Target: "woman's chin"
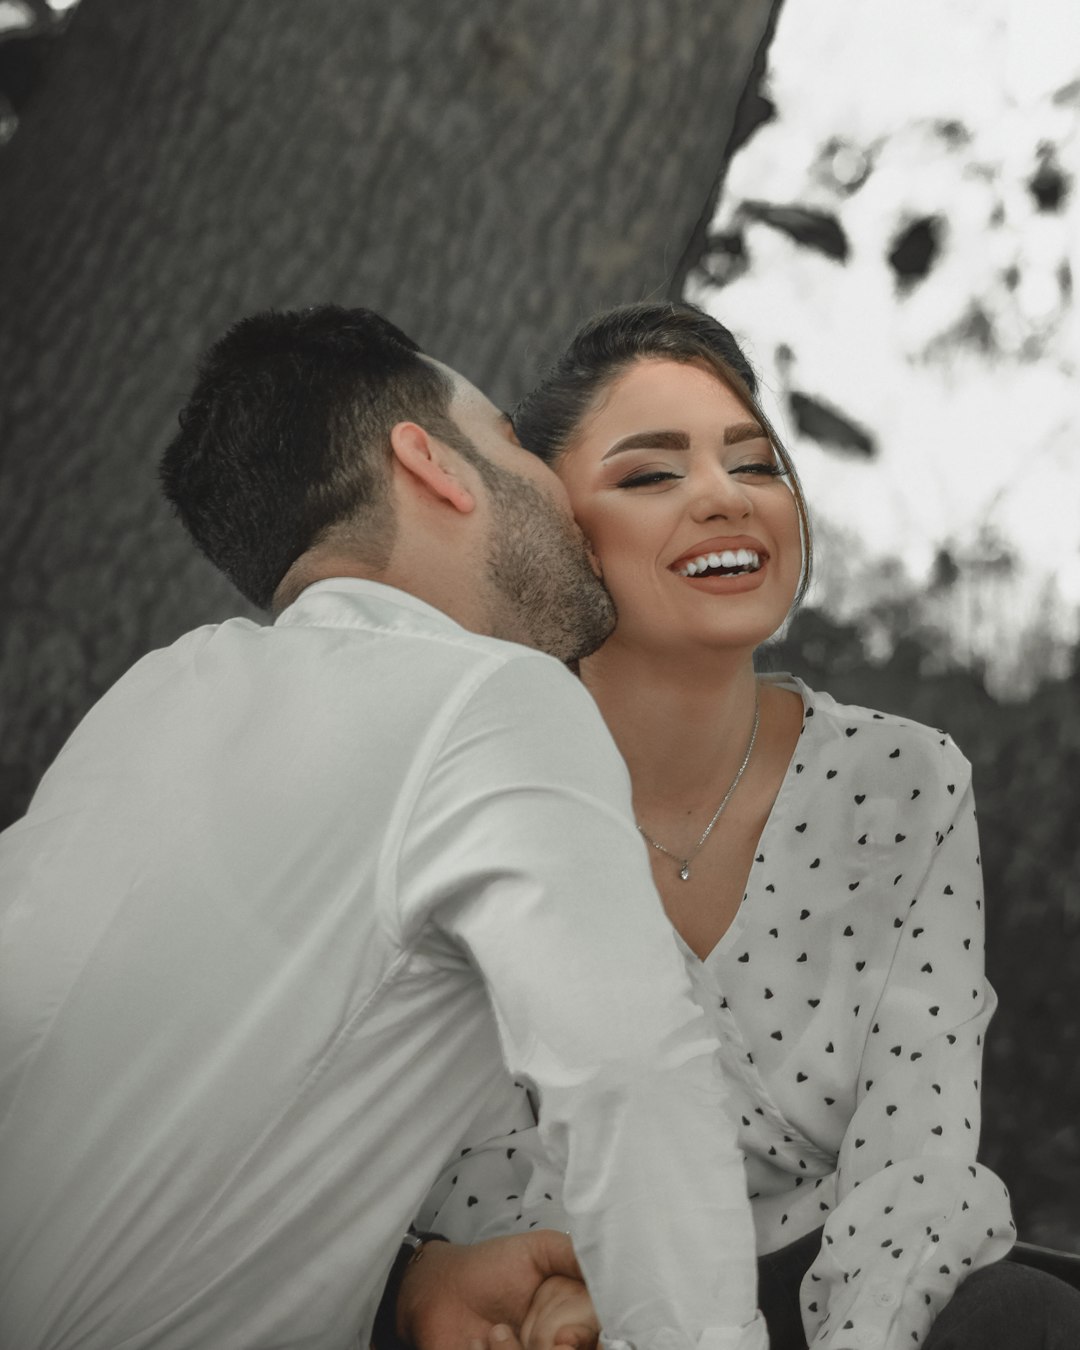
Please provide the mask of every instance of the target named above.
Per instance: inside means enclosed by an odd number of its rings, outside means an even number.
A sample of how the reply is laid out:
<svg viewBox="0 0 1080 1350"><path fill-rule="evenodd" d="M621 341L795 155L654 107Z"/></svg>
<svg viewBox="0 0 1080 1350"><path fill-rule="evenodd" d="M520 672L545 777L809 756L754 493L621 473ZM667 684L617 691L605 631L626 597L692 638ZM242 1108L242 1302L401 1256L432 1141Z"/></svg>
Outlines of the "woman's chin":
<svg viewBox="0 0 1080 1350"><path fill-rule="evenodd" d="M704 620L698 616L680 624L669 613L661 623L652 624L642 620L621 621L600 651L611 657L620 652L644 658L670 660L687 663L711 654L729 656L742 653L749 658L754 650L774 636L783 624L785 615L726 617L720 622L715 616Z"/></svg>

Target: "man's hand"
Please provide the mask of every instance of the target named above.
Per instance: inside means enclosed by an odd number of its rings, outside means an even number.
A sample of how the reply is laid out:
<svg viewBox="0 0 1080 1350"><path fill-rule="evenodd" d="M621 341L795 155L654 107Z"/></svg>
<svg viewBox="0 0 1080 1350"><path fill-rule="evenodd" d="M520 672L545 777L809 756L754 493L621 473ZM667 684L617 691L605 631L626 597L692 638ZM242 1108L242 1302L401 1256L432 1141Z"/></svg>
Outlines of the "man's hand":
<svg viewBox="0 0 1080 1350"><path fill-rule="evenodd" d="M587 1289L582 1281L562 1276L551 1276L539 1287L520 1329L520 1339L526 1350L550 1350L559 1345L575 1347L579 1350L593 1350L599 1338L600 1324Z"/></svg>
<svg viewBox="0 0 1080 1350"><path fill-rule="evenodd" d="M580 1282L581 1276L569 1236L552 1229L538 1229L465 1246L437 1241L424 1244L420 1257L408 1266L401 1283L397 1303L397 1335L418 1350L465 1350L473 1340L486 1344L490 1333L497 1323L520 1329L543 1282L556 1275Z"/></svg>

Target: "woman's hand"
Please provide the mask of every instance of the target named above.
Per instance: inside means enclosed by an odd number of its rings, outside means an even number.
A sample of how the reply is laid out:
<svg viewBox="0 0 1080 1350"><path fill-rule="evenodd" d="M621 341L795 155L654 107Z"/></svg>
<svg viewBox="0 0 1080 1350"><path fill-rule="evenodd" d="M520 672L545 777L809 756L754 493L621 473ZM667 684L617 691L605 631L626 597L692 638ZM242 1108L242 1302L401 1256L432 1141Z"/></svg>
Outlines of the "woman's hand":
<svg viewBox="0 0 1080 1350"><path fill-rule="evenodd" d="M570 1346L580 1350L590 1350L597 1344L600 1328L596 1313L586 1287L580 1280L557 1275L546 1279L538 1288L521 1327L521 1341L525 1350L547 1350L560 1345Z"/></svg>

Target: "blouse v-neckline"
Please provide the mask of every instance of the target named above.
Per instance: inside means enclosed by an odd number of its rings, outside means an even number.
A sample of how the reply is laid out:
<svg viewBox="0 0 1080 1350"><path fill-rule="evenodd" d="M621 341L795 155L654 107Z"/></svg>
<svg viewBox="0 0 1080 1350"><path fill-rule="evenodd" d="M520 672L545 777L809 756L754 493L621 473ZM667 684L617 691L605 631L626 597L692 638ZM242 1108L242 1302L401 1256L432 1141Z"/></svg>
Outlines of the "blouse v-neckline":
<svg viewBox="0 0 1080 1350"><path fill-rule="evenodd" d="M809 725L808 715L813 707L811 692L800 678L784 672L758 675L759 681L798 693L803 705L803 723L778 790L758 839L741 901L728 927L704 957L699 957L675 928L676 942L688 960L706 970L730 948L736 944L746 924L755 874L766 855L765 845L774 829L774 823L782 817L786 809L785 799L789 792L789 785L794 778L797 753L804 744Z"/></svg>

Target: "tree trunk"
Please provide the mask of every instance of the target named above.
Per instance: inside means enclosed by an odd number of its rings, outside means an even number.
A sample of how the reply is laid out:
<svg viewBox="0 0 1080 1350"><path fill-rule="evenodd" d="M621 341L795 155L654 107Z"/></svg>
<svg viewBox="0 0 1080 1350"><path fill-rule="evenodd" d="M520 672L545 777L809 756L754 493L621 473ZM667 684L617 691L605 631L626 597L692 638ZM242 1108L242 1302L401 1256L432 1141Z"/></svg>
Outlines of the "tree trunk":
<svg viewBox="0 0 1080 1350"><path fill-rule="evenodd" d="M736 106L771 16L772 0L368 0L189 0L183 5L146 5L143 0L84 0L0 164L0 293L5 296L0 348L0 404L8 422L0 436L0 709L0 825L14 817L79 716L140 655L192 626L245 609L231 589L194 551L158 494L155 465L193 378L194 357L231 322L252 310L333 301L376 308L499 400L513 400L581 318L602 305L665 293L719 176Z"/></svg>

